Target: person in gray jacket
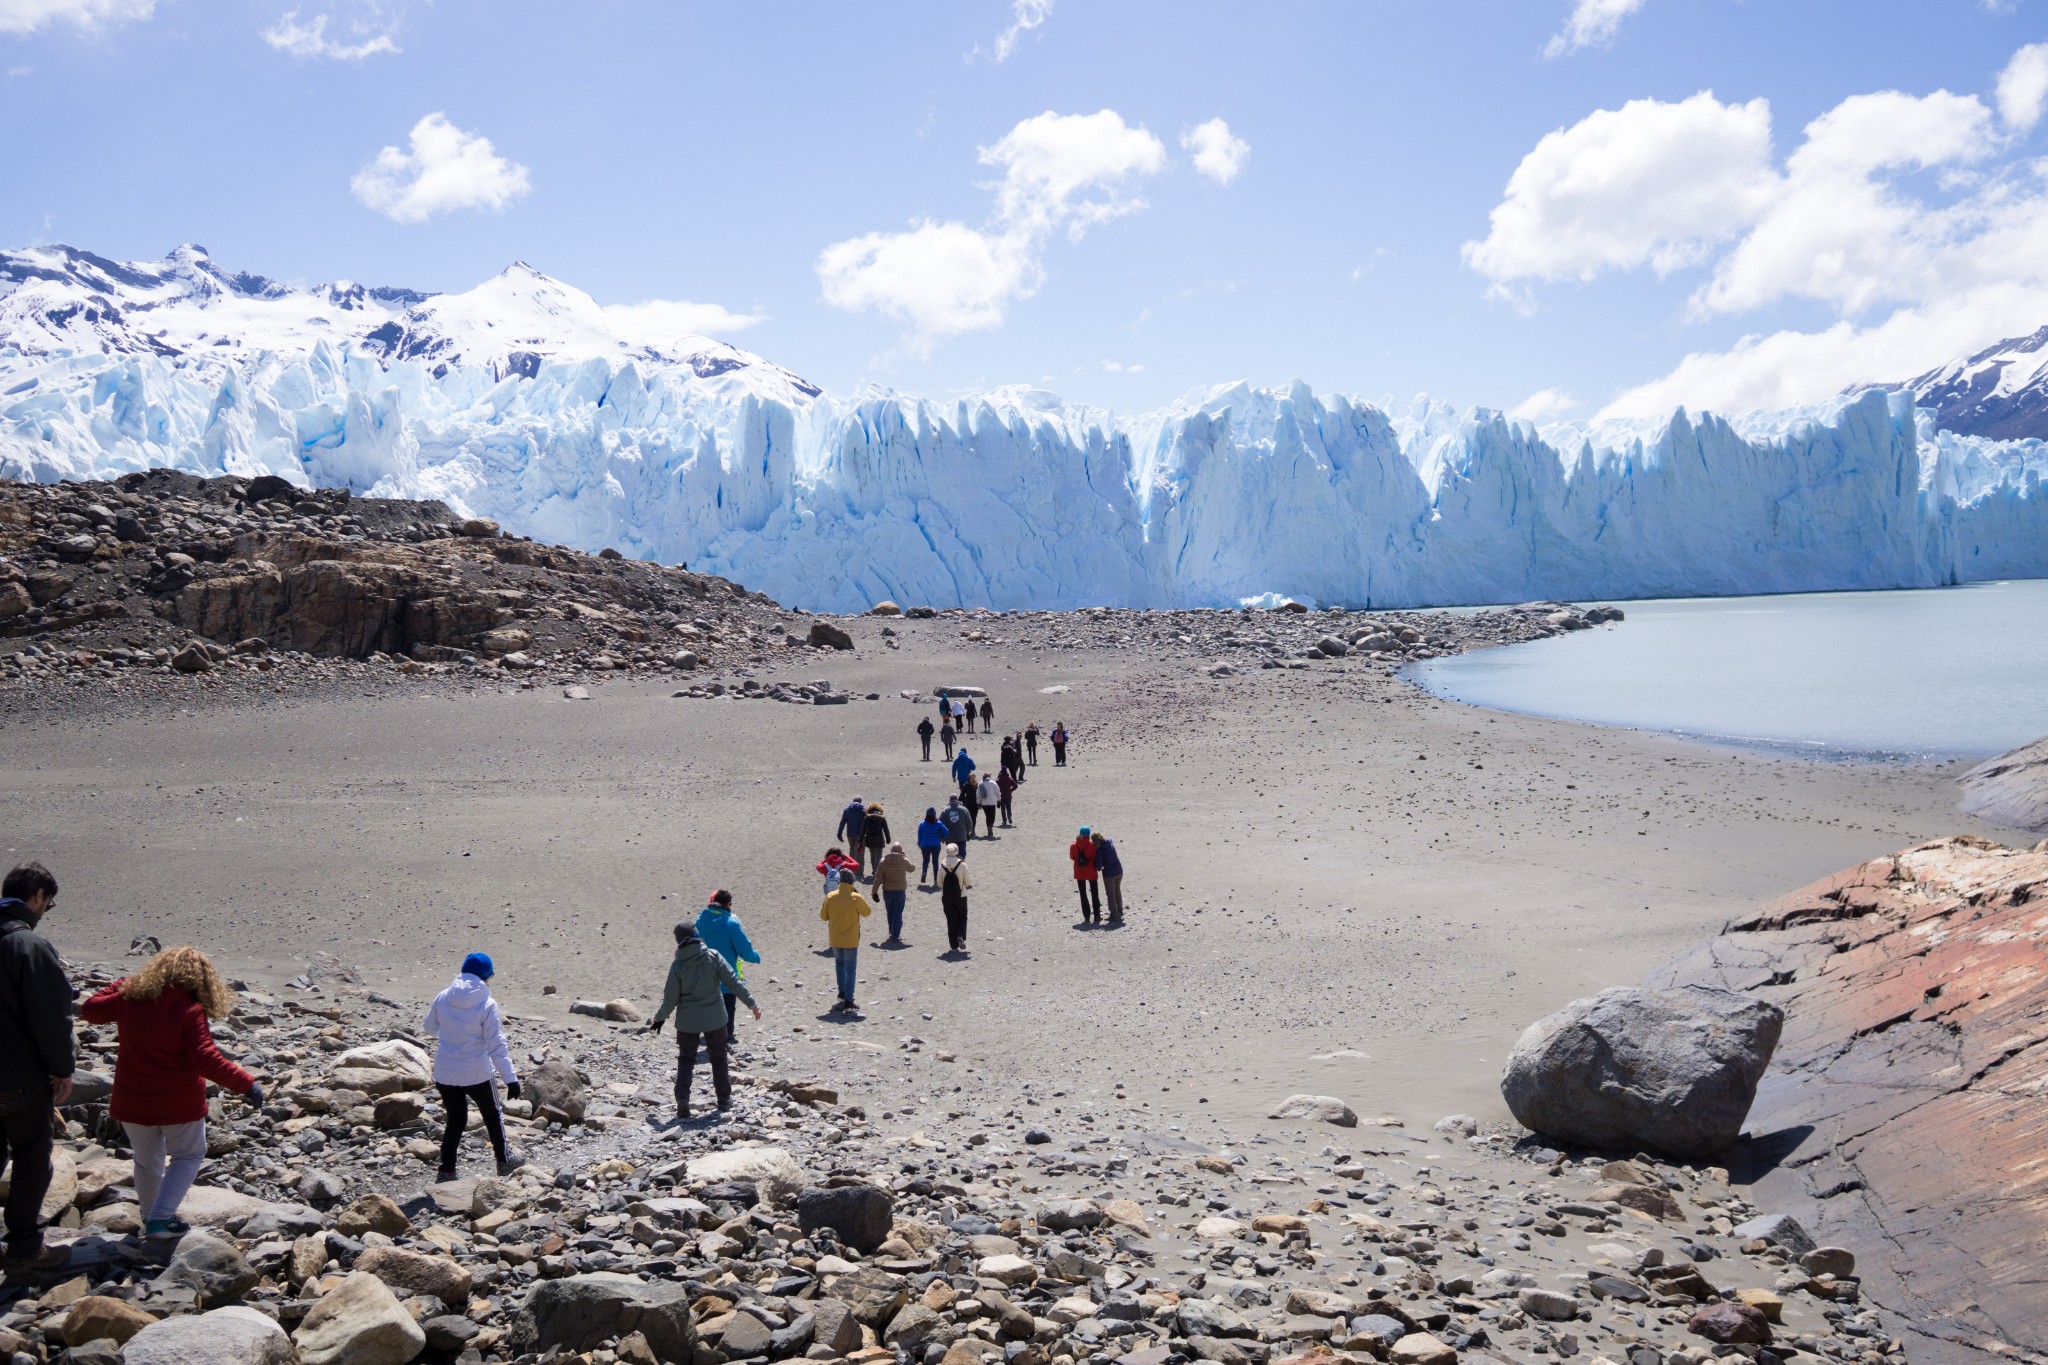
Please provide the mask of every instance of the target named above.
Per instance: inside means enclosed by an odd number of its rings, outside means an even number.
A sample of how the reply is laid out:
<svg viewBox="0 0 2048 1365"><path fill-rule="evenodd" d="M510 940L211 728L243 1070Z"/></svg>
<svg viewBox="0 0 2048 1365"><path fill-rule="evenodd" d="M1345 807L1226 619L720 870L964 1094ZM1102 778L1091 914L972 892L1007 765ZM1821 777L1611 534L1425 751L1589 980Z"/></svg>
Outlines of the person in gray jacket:
<svg viewBox="0 0 2048 1365"><path fill-rule="evenodd" d="M690 1117L690 1095L698 1045L701 1038L710 1061L718 1112L728 1111L731 1101L725 996L730 993L748 1006L757 1022L763 1014L756 1002L727 961L700 938L693 922L683 920L674 926L676 949L668 974L662 1000L647 1032L659 1032L670 1015L675 1015L679 1058L675 1089L678 1123Z"/></svg>

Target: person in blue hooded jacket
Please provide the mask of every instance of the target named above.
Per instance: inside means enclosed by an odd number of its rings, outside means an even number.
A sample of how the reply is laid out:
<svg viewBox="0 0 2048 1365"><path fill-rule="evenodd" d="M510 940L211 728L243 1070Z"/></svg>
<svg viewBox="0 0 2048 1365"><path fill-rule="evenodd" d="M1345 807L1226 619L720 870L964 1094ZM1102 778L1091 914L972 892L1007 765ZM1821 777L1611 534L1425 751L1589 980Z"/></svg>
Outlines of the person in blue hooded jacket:
<svg viewBox="0 0 2048 1365"><path fill-rule="evenodd" d="M947 827L940 821L936 808L928 806L924 819L917 828L917 841L922 859L920 875L920 886L929 878L935 885L939 875L939 850L947 841Z"/></svg>
<svg viewBox="0 0 2048 1365"><path fill-rule="evenodd" d="M742 975L740 961L759 965L762 960L748 937L740 920L731 911L732 898L729 891L720 889L713 892L707 905L698 915L695 925L699 938L732 967L736 977ZM724 1004L728 1021L727 1040L729 1047L736 1042L736 1023L737 997L729 990L724 990Z"/></svg>
<svg viewBox="0 0 2048 1365"><path fill-rule="evenodd" d="M955 783L964 782L976 769L976 764L963 745L954 759L951 770Z"/></svg>

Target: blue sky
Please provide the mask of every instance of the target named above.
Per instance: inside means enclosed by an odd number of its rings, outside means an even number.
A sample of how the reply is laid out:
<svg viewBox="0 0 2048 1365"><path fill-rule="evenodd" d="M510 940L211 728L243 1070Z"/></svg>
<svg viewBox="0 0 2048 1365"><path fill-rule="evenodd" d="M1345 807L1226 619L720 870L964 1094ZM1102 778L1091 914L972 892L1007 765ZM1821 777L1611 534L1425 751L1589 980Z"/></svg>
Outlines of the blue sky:
<svg viewBox="0 0 2048 1365"><path fill-rule="evenodd" d="M1186 0L968 0L883 4L586 0L578 6L499 0L0 0L0 245L62 241L125 259L199 241L224 265L302 282L337 279L463 290L520 258L610 304L687 299L712 330L840 392L868 380L935 396L1019 382L1130 412L1219 381L1286 382L1404 402L1417 392L1548 416L1805 402L1859 379L1897 379L1975 345L2048 324L2048 184L2042 170L2048 0L1747 0L1306 0L1259 6Z"/></svg>

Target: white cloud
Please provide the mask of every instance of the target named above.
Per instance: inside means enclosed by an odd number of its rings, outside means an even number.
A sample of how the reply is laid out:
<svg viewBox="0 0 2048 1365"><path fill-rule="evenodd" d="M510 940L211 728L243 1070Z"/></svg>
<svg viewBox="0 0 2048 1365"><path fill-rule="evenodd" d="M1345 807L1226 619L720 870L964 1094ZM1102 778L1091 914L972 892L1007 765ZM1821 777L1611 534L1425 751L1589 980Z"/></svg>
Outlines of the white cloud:
<svg viewBox="0 0 2048 1365"><path fill-rule="evenodd" d="M1113 360L1103 360L1101 369L1113 373L1126 373L1130 374L1143 373L1147 367L1142 363L1126 363Z"/></svg>
<svg viewBox="0 0 2048 1365"><path fill-rule="evenodd" d="M1662 377L1627 390L1602 409L1600 417L1662 415L1678 405L1735 410L1813 403L1858 383L1900 381L2002 338L2036 330L2048 312L2048 168L2017 149L1982 96L1939 90L1923 95L1891 90L1849 96L1805 125L1797 146L1780 163L1772 152L1770 113L1764 100L1725 106L1704 92L1678 104L1637 101L1545 136L1518 167L1491 217L1488 237L1464 246L1465 259L1502 293L1540 281L1590 280L1612 270L1709 268L1686 302L1690 319L1740 317L1793 302L1822 305L1836 319L1817 328L1747 336L1724 351L1696 351ZM2000 77L1997 103L2005 128L2022 130L2048 113L2048 45L2037 56L2022 48Z"/></svg>
<svg viewBox="0 0 2048 1365"><path fill-rule="evenodd" d="M1998 77L1996 94L2000 115L2008 127L2021 132L2030 131L2039 121L2048 105L2048 43L2038 43L2018 48Z"/></svg>
<svg viewBox="0 0 2048 1365"><path fill-rule="evenodd" d="M744 330L765 321L765 314L735 312L717 304L677 300L652 300L641 303L605 306L605 312L631 327L635 334L659 340L699 336L720 337Z"/></svg>
<svg viewBox="0 0 2048 1365"><path fill-rule="evenodd" d="M271 47L300 60L319 58L352 61L379 54L398 52L395 23L374 5L370 17L351 24L351 42L329 37L327 30L332 16L321 14L301 23L297 8L288 12L261 35Z"/></svg>
<svg viewBox="0 0 2048 1365"><path fill-rule="evenodd" d="M364 205L401 223L420 223L439 213L472 208L500 210L530 191L529 169L496 154L489 139L457 128L439 111L416 122L409 135L409 151L387 146L351 180L353 192Z"/></svg>
<svg viewBox="0 0 2048 1365"><path fill-rule="evenodd" d="M1730 106L1703 92L1677 103L1637 99L1616 110L1598 110L1573 126L1546 134L1511 175L1503 200L1491 211L1489 236L1462 248L1465 261L1501 287L1523 280L1591 279L1604 270L1650 265L1661 274L1704 259L1713 246L1756 220L1772 193L1770 112L1763 98Z"/></svg>
<svg viewBox="0 0 2048 1365"><path fill-rule="evenodd" d="M998 36L995 43L994 60L999 63L1007 60L1017 49L1024 35L1043 26L1053 8L1054 0L1012 0L1013 17L1011 25Z"/></svg>
<svg viewBox="0 0 2048 1365"><path fill-rule="evenodd" d="M1623 22L1642 7L1644 0L1576 0L1563 30L1549 40L1544 50L1545 58L1557 58L1590 46L1610 43Z"/></svg>
<svg viewBox="0 0 2048 1365"><path fill-rule="evenodd" d="M1141 210L1146 204L1132 192L1138 180L1158 173L1165 164L1165 147L1146 128L1129 126L1112 110L1089 115L1042 114L1022 121L994 145L979 150L982 164L1002 169L1002 179L990 186L997 198L989 222L981 228L957 222L917 221L908 231L871 233L825 247L815 265L827 303L851 311L873 310L909 324L911 351L924 355L942 337L999 325L1010 303L1033 294L1044 279L1043 250L1057 231L1079 241L1089 226Z"/></svg>
<svg viewBox="0 0 2048 1365"><path fill-rule="evenodd" d="M1224 119L1217 117L1196 126L1181 136L1181 146L1192 153L1192 161L1197 170L1222 185L1228 185L1241 171L1251 151L1248 142L1233 135Z"/></svg>
<svg viewBox="0 0 2048 1365"><path fill-rule="evenodd" d="M1557 419L1578 406L1577 400L1567 392L1559 388L1552 387L1535 391L1507 412L1508 417L1539 424Z"/></svg>
<svg viewBox="0 0 2048 1365"><path fill-rule="evenodd" d="M87 31L121 23L147 19L153 12L156 0L0 0L0 33L29 34L46 25L65 22Z"/></svg>

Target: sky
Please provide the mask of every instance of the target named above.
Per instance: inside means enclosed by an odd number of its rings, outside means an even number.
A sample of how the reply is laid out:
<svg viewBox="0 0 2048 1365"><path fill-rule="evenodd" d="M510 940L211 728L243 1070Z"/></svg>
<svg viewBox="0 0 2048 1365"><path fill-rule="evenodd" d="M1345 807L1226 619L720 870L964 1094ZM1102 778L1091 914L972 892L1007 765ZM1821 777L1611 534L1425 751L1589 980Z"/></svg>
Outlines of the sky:
<svg viewBox="0 0 2048 1365"><path fill-rule="evenodd" d="M635 305L755 351L839 393L871 383L938 398L1017 383L1131 414L1221 382L1308 385L1403 406L1418 393L1544 420L1789 406L1917 372L2048 321L2048 0L1293 0L1276 6L1187 0L724 0L489 0L0 0L0 246L62 242L121 259L152 259L196 241L222 266L303 284L344 279L438 291L466 289L521 260L612 305Z"/></svg>

